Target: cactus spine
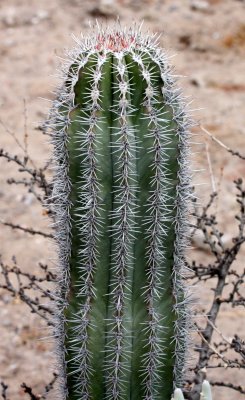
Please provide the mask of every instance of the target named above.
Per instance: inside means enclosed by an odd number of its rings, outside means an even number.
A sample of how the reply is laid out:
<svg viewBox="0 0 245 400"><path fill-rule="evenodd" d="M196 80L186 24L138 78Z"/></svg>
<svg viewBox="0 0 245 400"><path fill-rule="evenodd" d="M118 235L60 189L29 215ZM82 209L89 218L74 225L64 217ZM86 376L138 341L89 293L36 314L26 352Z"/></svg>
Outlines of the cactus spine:
<svg viewBox="0 0 245 400"><path fill-rule="evenodd" d="M186 290L182 280L184 272L184 251L186 244L187 218L190 177L187 169L188 151L189 121L180 100L181 95L174 85L166 54L158 48L153 37L142 35L139 29L122 29L118 26L110 30L100 30L91 38L84 38L70 56L65 73L65 81L53 106L50 121L56 166L52 199L56 217L56 237L59 248L60 279L57 291L58 305L56 327L63 399L76 400L86 399L97 400L109 399L118 400L169 400L174 389L182 384L188 337L189 319Z"/></svg>

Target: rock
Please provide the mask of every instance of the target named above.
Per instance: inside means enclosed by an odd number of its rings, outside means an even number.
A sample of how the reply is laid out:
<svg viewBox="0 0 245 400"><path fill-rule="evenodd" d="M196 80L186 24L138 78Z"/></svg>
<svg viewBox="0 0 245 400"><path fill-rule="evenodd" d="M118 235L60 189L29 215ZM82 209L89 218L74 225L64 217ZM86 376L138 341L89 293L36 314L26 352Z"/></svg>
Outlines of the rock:
<svg viewBox="0 0 245 400"><path fill-rule="evenodd" d="M191 2L191 6L190 6L192 10L197 11L206 11L208 10L210 6L208 2L204 0L192 0Z"/></svg>
<svg viewBox="0 0 245 400"><path fill-rule="evenodd" d="M190 34L183 34L179 36L179 42L182 46L186 48L186 47L190 47L190 46L192 43L192 38Z"/></svg>
<svg viewBox="0 0 245 400"><path fill-rule="evenodd" d="M92 8L89 12L93 17L97 17L106 18L114 17L118 15L118 10L115 6L115 2L112 0L100 0L98 5Z"/></svg>
<svg viewBox="0 0 245 400"><path fill-rule="evenodd" d="M49 19L49 13L47 11L43 10L38 10L34 16L32 17L30 22L34 25L39 23L44 20Z"/></svg>
<svg viewBox="0 0 245 400"><path fill-rule="evenodd" d="M13 7L11 7L4 10L6 12L2 12L0 17L1 21L4 25L4 26L9 27L13 27L17 25L17 13L15 8Z"/></svg>
<svg viewBox="0 0 245 400"><path fill-rule="evenodd" d="M190 80L190 82L193 86L200 87L205 87L206 85L203 78L201 76L197 75L193 76L192 77Z"/></svg>
<svg viewBox="0 0 245 400"><path fill-rule="evenodd" d="M35 196L31 193L29 193L25 195L23 199L23 203L28 206L32 205L35 201Z"/></svg>
<svg viewBox="0 0 245 400"><path fill-rule="evenodd" d="M43 21L49 19L50 17L49 13L46 10L40 9L33 13L31 10L27 10L23 7L24 8L20 9L14 7L10 7L10 8L3 9L0 14L0 21L5 27L10 28L15 28L20 26L29 25L34 25L38 24Z"/></svg>

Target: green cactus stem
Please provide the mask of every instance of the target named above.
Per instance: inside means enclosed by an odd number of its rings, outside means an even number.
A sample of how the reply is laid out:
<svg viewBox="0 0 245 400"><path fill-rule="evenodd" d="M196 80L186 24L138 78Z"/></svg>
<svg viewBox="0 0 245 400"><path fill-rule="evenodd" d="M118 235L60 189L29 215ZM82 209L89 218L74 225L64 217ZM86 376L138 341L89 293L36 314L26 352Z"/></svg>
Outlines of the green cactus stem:
<svg viewBox="0 0 245 400"><path fill-rule="evenodd" d="M187 291L183 283L188 207L190 192L190 175L188 169L188 140L190 123L181 100L181 93L175 86L165 52L159 49L154 37L142 34L139 29L122 29L118 25L110 30L99 29L93 36L77 40L78 46L70 55L65 71L64 82L53 105L50 121L56 166L52 199L56 218L56 237L59 249L59 284L57 290L57 308L56 335L62 391L62 399L77 400L142 400L170 400L174 388L181 386L184 373L190 322Z"/></svg>
<svg viewBox="0 0 245 400"><path fill-rule="evenodd" d="M178 389L175 389L173 398L171 399L174 400L185 400L184 397L184 396L181 389L177 388Z"/></svg>
<svg viewBox="0 0 245 400"><path fill-rule="evenodd" d="M212 394L211 387L208 381L206 380L204 380L202 385L201 398L203 400L212 400Z"/></svg>

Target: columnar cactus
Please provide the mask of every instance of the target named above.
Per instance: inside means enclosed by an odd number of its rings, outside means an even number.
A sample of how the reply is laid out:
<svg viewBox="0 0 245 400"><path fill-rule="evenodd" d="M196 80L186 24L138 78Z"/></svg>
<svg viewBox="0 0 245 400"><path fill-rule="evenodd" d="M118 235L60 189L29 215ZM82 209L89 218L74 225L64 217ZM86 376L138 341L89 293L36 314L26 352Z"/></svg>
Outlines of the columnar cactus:
<svg viewBox="0 0 245 400"><path fill-rule="evenodd" d="M60 278L57 290L58 306L56 329L61 376L62 398L72 400L90 399L95 400L111 399L116 400L170 400L174 388L181 386L185 364L189 323L186 289L183 282L190 177L187 169L189 122L180 99L180 91L175 88L165 52L159 49L153 37L142 35L139 29L122 29L118 25L110 30L98 29L92 38L83 38L70 56L66 69L64 82L54 103L50 119L56 167L53 196L59 254Z"/></svg>

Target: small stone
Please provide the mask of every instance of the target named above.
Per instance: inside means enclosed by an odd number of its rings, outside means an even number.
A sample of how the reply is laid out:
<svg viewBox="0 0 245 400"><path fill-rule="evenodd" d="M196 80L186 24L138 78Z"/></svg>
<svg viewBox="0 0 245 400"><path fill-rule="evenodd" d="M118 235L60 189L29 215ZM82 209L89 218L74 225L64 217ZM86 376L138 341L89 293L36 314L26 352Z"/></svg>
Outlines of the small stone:
<svg viewBox="0 0 245 400"><path fill-rule="evenodd" d="M169 12L173 12L178 11L179 7L178 6L173 4L174 5L170 5L168 10Z"/></svg>
<svg viewBox="0 0 245 400"><path fill-rule="evenodd" d="M215 32L212 34L212 38L215 40L220 40L221 36L220 32Z"/></svg>
<svg viewBox="0 0 245 400"><path fill-rule="evenodd" d="M14 363L10 365L7 369L8 372L11 373L16 374L18 372L19 368L18 364Z"/></svg>
<svg viewBox="0 0 245 400"><path fill-rule="evenodd" d="M191 35L187 34L183 34L179 36L179 43L184 47L188 47L190 46L192 42L192 38Z"/></svg>
<svg viewBox="0 0 245 400"><path fill-rule="evenodd" d="M12 7L11 8L7 8L4 13L3 12L0 18L1 18L1 20L6 27L12 27L16 26L17 22L17 16L16 9Z"/></svg>
<svg viewBox="0 0 245 400"><path fill-rule="evenodd" d="M91 9L89 13L94 17L96 17L107 18L116 16L118 13L118 11L115 6L115 2L112 0L100 0L99 4Z"/></svg>
<svg viewBox="0 0 245 400"><path fill-rule="evenodd" d="M3 294L2 296L1 294L1 299L4 304L7 304L11 302L12 301L12 297L8 294ZM5 310L5 314L9 312L7 310L2 308L2 310ZM1 317L2 319L2 315L3 311L1 311Z"/></svg>
<svg viewBox="0 0 245 400"><path fill-rule="evenodd" d="M190 83L194 86L199 87L204 87L206 86L204 80L199 76L194 76L190 79Z"/></svg>
<svg viewBox="0 0 245 400"><path fill-rule="evenodd" d="M23 199L23 203L28 206L32 205L34 203L35 199L34 195L31 192L30 194L26 194L24 198Z"/></svg>
<svg viewBox="0 0 245 400"><path fill-rule="evenodd" d="M191 9L195 11L205 11L209 9L209 3L207 1L203 0L193 0L191 3Z"/></svg>
<svg viewBox="0 0 245 400"><path fill-rule="evenodd" d="M35 25L39 23L44 20L45 20L49 18L49 15L47 11L43 10L39 10L31 19L31 24Z"/></svg>

